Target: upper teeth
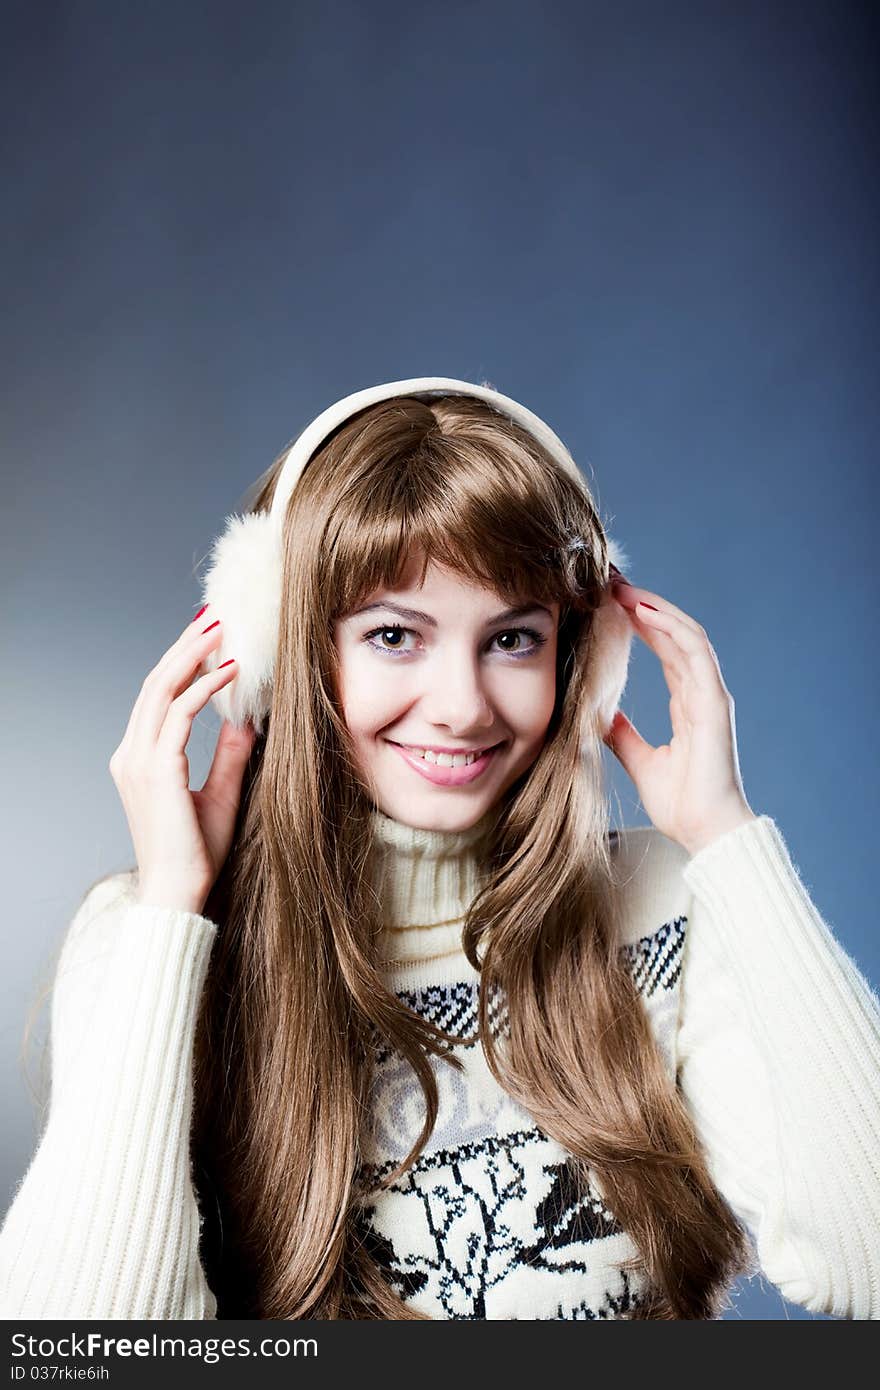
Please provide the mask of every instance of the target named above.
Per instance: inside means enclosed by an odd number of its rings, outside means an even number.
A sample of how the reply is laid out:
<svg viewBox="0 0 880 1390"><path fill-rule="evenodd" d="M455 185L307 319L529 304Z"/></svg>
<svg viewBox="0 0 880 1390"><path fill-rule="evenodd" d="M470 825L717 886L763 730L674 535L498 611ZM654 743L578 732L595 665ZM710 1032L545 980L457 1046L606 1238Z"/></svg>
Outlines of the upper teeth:
<svg viewBox="0 0 880 1390"><path fill-rule="evenodd" d="M429 749L411 747L406 749L412 754L425 760L442 766L455 767L470 765L487 750L481 749L468 753L435 753Z"/></svg>

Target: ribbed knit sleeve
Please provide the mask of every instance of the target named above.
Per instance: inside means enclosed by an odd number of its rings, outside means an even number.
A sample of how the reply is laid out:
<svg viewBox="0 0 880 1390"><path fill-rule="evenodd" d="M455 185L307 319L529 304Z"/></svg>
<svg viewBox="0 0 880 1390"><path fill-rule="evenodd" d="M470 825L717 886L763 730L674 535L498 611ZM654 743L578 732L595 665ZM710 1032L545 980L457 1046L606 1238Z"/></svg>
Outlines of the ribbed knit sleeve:
<svg viewBox="0 0 880 1390"><path fill-rule="evenodd" d="M682 875L692 894L683 966L677 1061L679 1083L706 1148L713 1180L753 1236L760 1269L787 1299L812 1311L850 1319L880 1319L880 1001L815 907L773 819L765 814L720 836L684 863Z"/></svg>
<svg viewBox="0 0 880 1390"><path fill-rule="evenodd" d="M0 1232L0 1312L4 1318L206 1319L216 1317L216 1300L207 1285L198 1253L200 1218L191 1176L192 1053L198 1005L216 932L215 924L196 914L146 906L133 899L130 875L116 875L93 887L68 928L56 972L51 1013L52 1089L47 1123L35 1155L16 1192Z"/></svg>

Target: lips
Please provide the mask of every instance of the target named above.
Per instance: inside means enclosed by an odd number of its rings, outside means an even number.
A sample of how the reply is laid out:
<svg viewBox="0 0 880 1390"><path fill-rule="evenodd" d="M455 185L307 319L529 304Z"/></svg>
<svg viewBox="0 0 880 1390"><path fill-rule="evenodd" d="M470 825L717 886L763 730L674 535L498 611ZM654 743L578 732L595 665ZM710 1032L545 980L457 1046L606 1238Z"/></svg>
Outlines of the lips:
<svg viewBox="0 0 880 1390"><path fill-rule="evenodd" d="M458 786L469 783L481 776L492 763L502 744L495 745L486 751L471 764L457 767L445 766L428 762L401 745L388 740L389 744L401 756L408 766L434 785L447 787Z"/></svg>
<svg viewBox="0 0 880 1390"><path fill-rule="evenodd" d="M427 745L404 745L398 741L387 740L397 746L402 747L417 755L429 752L435 755L470 756L478 752L488 752L499 744L487 745L476 748L465 748L455 747L437 748Z"/></svg>

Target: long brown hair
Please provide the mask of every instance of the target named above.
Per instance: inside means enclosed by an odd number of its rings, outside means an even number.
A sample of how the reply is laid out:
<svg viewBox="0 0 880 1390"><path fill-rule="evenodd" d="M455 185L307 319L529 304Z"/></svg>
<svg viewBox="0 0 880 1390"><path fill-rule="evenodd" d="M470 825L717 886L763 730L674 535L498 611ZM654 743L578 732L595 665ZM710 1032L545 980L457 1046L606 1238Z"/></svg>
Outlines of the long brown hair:
<svg viewBox="0 0 880 1390"><path fill-rule="evenodd" d="M362 783L337 697L333 623L377 587L396 585L414 553L492 589L509 603L559 600L557 696L544 747L526 774L502 798L463 931L463 948L480 975L478 1036L493 1075L570 1154L576 1182L593 1182L641 1254L622 1267L644 1270L647 1292L632 1317L716 1318L729 1284L749 1266L744 1232L711 1180L692 1122L664 1066L631 974L619 960L619 893L615 891L600 734L583 742L584 673L591 656L591 621L609 573L607 542L588 487L572 478L525 432L481 400L448 396L380 402L341 424L310 460L291 497L285 520L281 619L271 714L248 764L232 851L203 910L219 927L200 1009L195 1046L193 1155L203 1218L202 1255L221 1317L305 1319L424 1319L385 1282L360 1222L359 1164L377 1039L398 1050L413 1068L427 1103L423 1129L385 1187L400 1177L420 1155L438 1116L438 1092L430 1055L461 1065L448 1049L459 1039L411 1011L385 984L377 944L384 916L371 880L370 788ZM508 1032L501 1045L489 1025L489 999L500 989L507 1004ZM283 454L259 482L253 507L269 506Z"/></svg>

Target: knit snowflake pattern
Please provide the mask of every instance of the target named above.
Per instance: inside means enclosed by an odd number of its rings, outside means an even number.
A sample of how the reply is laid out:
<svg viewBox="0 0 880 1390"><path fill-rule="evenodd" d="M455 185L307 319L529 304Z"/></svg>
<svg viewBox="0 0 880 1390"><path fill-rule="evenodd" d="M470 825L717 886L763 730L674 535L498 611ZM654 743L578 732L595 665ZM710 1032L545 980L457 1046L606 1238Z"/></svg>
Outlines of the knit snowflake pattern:
<svg viewBox="0 0 880 1390"><path fill-rule="evenodd" d="M426 1149L404 1175L384 1191L379 1184L396 1166L424 1119L423 1097L408 1065L384 1046L379 1048L374 1083L372 1146L368 1143L358 1179L365 1196L357 1217L364 1244L402 1299L437 1319L600 1319L624 1317L637 1305L645 1288L641 1272L621 1270L620 1264L638 1253L628 1234L619 1227L594 1180L579 1178L570 1154L537 1127L527 1112L498 1086L487 1067L478 1038L478 983L461 982L399 992L406 1005L464 1040L454 1049L464 1066L460 1073L441 1058L430 1058L438 1086L439 1114ZM674 1016L684 940L684 919L678 919L621 950L650 1016L655 1012L663 1027ZM489 1001L493 1032L507 1033L506 1011L497 991Z"/></svg>
<svg viewBox="0 0 880 1390"><path fill-rule="evenodd" d="M579 1194L570 1162L557 1159L558 1147L534 1127L505 1137L435 1153L421 1160L386 1194L397 1207L394 1236L383 1235L375 1225L376 1206L366 1206L360 1214L368 1248L399 1295L437 1318L482 1320L489 1318L603 1318L622 1315L636 1300L631 1274L610 1270L609 1255L625 1260L635 1251L594 1188ZM593 1296L571 1304L567 1295L571 1289L590 1290Z"/></svg>

